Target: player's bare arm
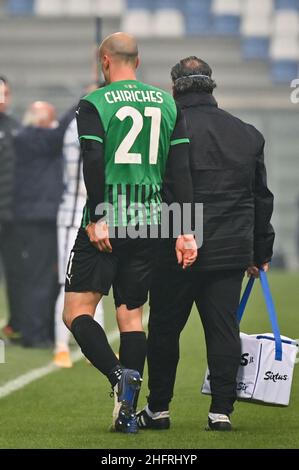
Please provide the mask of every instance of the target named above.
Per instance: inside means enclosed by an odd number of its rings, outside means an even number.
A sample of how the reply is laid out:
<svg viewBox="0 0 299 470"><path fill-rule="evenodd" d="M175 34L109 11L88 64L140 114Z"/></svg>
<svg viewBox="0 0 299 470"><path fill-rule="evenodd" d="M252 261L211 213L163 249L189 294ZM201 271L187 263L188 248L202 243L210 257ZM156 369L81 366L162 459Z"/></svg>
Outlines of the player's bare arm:
<svg viewBox="0 0 299 470"><path fill-rule="evenodd" d="M87 210L89 214L90 221L85 228L90 241L96 248L103 252L112 252L112 247L109 240L109 231L108 226L105 220L100 220L103 214L98 213L97 207L104 202L104 195L105 177L103 139L104 131L97 112L93 105L82 99L78 106L77 115L78 132L80 137L81 153L83 164L83 174L88 196Z"/></svg>

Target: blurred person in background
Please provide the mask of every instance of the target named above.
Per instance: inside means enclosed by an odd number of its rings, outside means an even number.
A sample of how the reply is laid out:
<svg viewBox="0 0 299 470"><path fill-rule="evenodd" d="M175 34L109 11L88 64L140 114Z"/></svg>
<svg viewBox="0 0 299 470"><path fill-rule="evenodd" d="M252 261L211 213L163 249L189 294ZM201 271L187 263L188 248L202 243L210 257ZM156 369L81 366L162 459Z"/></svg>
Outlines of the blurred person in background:
<svg viewBox="0 0 299 470"><path fill-rule="evenodd" d="M159 265L155 271L150 294L150 311L148 345L149 389L148 405L137 415L139 428L168 429L170 425L169 404L172 398L179 358L179 338L195 302L201 317L205 335L212 396L207 429L215 431L231 431L230 417L236 397L236 378L241 356L241 346L236 312L238 307L244 273L248 268L248 275L258 276L260 267L266 271L273 253L274 232L270 222L273 209L273 196L268 188L264 158L264 138L257 129L219 108L212 94L216 85L212 78L212 71L209 65L196 57L192 56L182 60L171 69L174 96L185 117L189 131L194 202L203 203L203 244L199 251L197 260L187 273L177 269L176 259L172 255L172 243L167 240L160 243ZM171 203L171 194L166 184L165 192L167 200Z"/></svg>
<svg viewBox="0 0 299 470"><path fill-rule="evenodd" d="M16 159L16 171L15 204L14 215L17 221L18 233L22 250L22 256L20 260L20 270L22 277L22 291L21 300L22 308L20 320L21 324L22 344L26 347L46 348L53 346L54 328L54 303L56 299L57 287L57 236L56 223L58 207L60 203L63 190L62 167L62 149L64 135L67 127L74 116L74 110L69 111L58 123L55 109L50 103L38 101L32 104L25 113L24 120L24 126L15 139Z"/></svg>
<svg viewBox="0 0 299 470"><path fill-rule="evenodd" d="M64 298L65 279L69 254L75 242L76 237L81 224L82 215L86 200L86 192L83 175L82 162L76 121L75 117L71 122L65 133L63 145L64 181L64 189L62 201L59 207L57 221L58 253L58 262L59 294L56 302L55 311L55 341L54 362L57 366L65 368L73 367L69 349L70 332L65 325L62 318ZM95 315L95 320L104 328L104 320L103 301L100 301L97 307ZM88 88L87 92L93 91L98 88L96 85Z"/></svg>
<svg viewBox="0 0 299 470"><path fill-rule="evenodd" d="M11 91L9 83L5 77L0 76L0 252L3 264L6 284L9 312L8 324L2 330L4 337L13 340L19 340L20 334L19 309L19 293L20 278L15 259L18 255L18 249L15 228L13 221L12 207L15 172L15 154L13 144L13 138L17 133L20 127L19 123L8 113L11 101Z"/></svg>

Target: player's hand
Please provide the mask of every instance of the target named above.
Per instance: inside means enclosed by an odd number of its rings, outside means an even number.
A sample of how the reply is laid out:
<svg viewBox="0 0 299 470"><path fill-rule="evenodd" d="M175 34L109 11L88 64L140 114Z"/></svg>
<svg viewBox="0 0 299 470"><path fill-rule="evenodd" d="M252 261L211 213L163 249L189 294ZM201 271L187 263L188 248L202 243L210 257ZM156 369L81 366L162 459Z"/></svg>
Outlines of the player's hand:
<svg viewBox="0 0 299 470"><path fill-rule="evenodd" d="M194 263L197 257L197 245L195 239L193 235L182 235L177 238L176 244L176 253L178 264L182 264L183 270L190 266Z"/></svg>
<svg viewBox="0 0 299 470"><path fill-rule="evenodd" d="M86 228L86 231L90 241L93 245L97 249L102 252L106 252L111 253L112 251L112 247L110 243L109 236L109 228L106 221L100 221L96 223L89 223Z"/></svg>
<svg viewBox="0 0 299 470"><path fill-rule="evenodd" d="M267 272L269 269L269 263L262 264L260 268L256 266L250 266L247 270L247 277L250 277L259 278L259 269L261 269L265 272Z"/></svg>

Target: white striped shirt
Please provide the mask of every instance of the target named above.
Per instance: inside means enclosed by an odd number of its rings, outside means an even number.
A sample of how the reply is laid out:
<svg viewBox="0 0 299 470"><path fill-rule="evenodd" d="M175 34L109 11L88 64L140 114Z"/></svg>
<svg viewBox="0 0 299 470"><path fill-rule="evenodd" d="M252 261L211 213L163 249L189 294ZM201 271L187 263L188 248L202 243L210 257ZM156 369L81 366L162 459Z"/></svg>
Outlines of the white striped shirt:
<svg viewBox="0 0 299 470"><path fill-rule="evenodd" d="M86 191L83 177L82 162L80 158L80 148L78 138L76 119L74 119L70 124L65 133L63 147L64 171L64 190L61 203L58 210L57 225L60 227L80 227L83 210L86 200Z"/></svg>

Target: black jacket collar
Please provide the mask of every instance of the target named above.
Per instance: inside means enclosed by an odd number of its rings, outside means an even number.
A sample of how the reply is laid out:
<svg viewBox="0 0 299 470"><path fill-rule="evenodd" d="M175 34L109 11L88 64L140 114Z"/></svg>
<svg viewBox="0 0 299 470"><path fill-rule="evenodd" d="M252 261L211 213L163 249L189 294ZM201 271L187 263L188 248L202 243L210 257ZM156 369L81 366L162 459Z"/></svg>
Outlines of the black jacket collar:
<svg viewBox="0 0 299 470"><path fill-rule="evenodd" d="M215 99L211 94L203 92L187 92L187 93L180 95L179 95L175 98L181 107L182 108L202 106L209 106L218 107L217 101Z"/></svg>

